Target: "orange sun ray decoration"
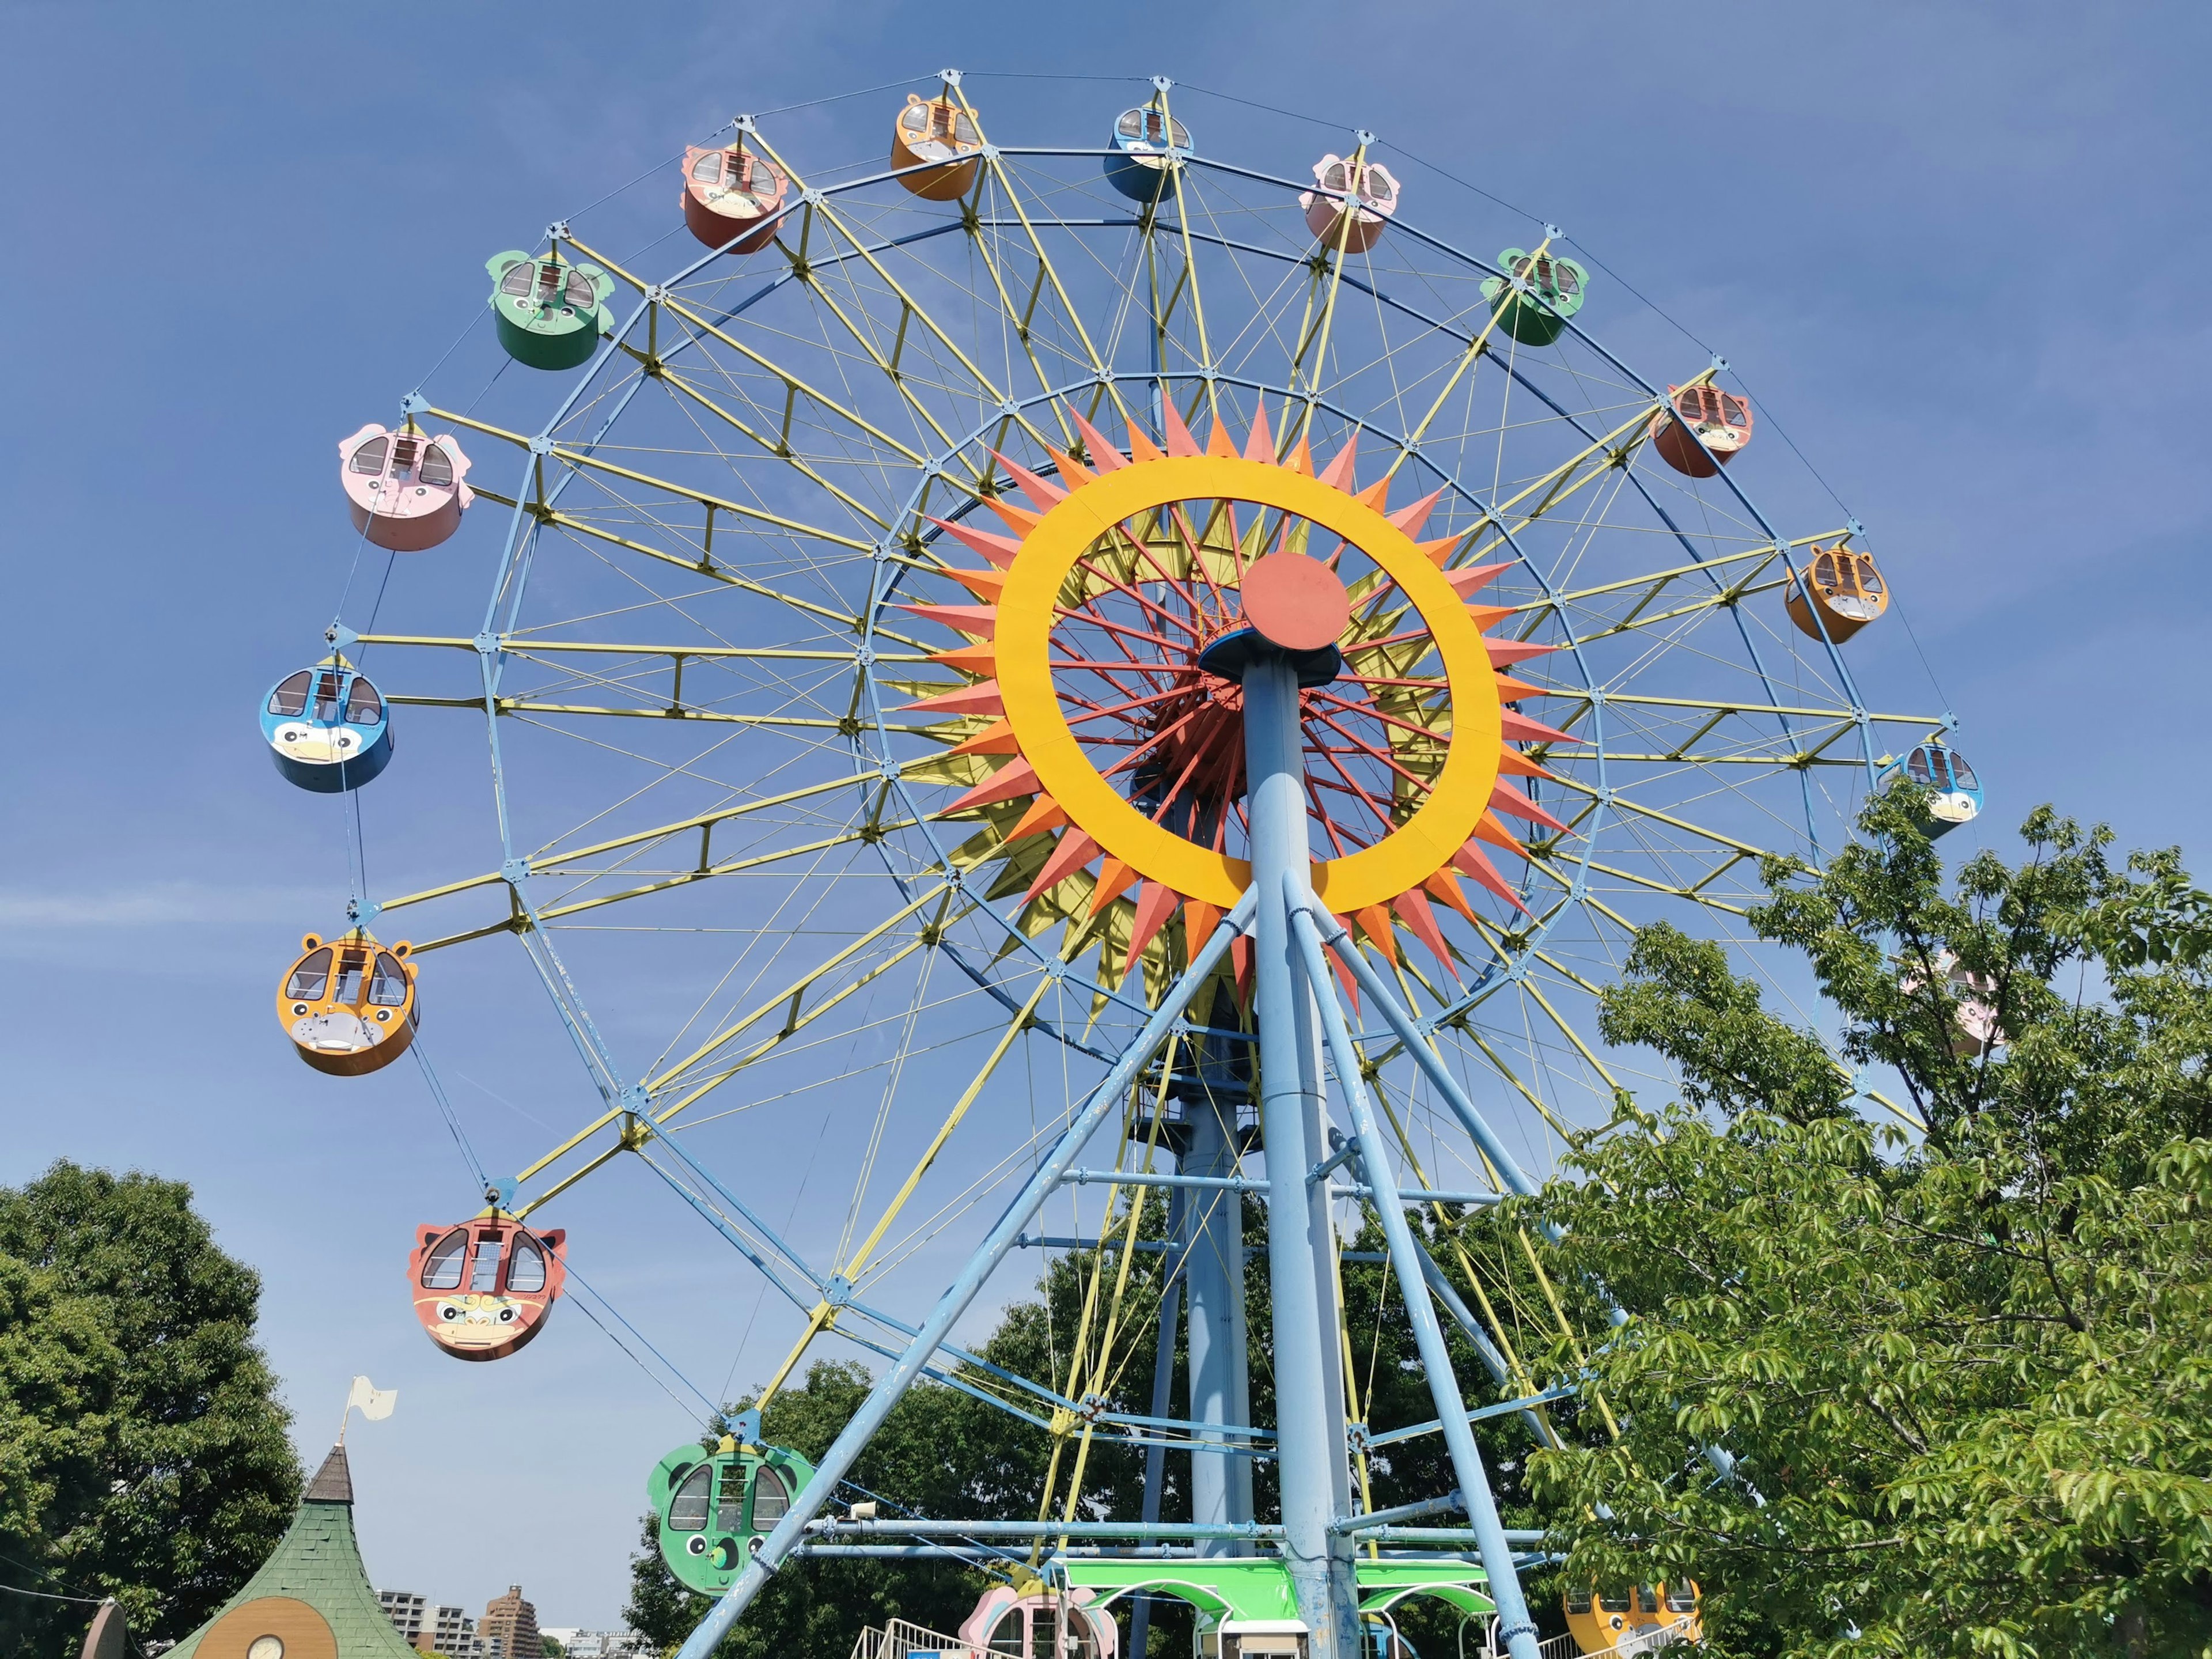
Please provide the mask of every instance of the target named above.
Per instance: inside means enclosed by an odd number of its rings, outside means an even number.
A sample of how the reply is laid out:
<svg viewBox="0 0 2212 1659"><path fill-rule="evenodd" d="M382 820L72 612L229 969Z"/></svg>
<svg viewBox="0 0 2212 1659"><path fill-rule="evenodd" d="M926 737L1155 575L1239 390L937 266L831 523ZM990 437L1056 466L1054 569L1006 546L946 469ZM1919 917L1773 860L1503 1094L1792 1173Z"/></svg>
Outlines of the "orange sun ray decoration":
<svg viewBox="0 0 2212 1659"><path fill-rule="evenodd" d="M1443 490L1391 510L1387 477L1357 489L1354 442L1318 463L1302 436L1285 453L1262 407L1241 442L1218 420L1202 446L1165 399L1159 441L1132 425L1123 449L1076 410L1065 411L1080 447L1054 459L1053 477L994 454L1028 505L984 496L1006 533L942 518L927 520L981 565L940 564L947 588L898 607L958 638L929 659L960 679L922 686L905 708L946 750L935 775L957 791L933 816L977 824L957 861L1005 866L992 895L1022 894L1024 936L1060 923L1099 943L1101 996L1142 965L1146 1001L1155 1001L1247 885L1240 683L1233 675L1235 635L1257 627L1263 594L1296 593L1327 621L1298 657L1315 890L1388 965L1405 966L1410 942L1457 981L1460 964L1437 907L1479 925L1475 890L1525 915L1528 906L1486 848L1530 856L1511 820L1561 837L1572 829L1523 786L1552 779L1540 754L1581 739L1520 712L1550 689L1515 675L1555 647L1492 633L1516 612L1474 599L1513 563L1453 567L1465 536L1416 541Z"/></svg>

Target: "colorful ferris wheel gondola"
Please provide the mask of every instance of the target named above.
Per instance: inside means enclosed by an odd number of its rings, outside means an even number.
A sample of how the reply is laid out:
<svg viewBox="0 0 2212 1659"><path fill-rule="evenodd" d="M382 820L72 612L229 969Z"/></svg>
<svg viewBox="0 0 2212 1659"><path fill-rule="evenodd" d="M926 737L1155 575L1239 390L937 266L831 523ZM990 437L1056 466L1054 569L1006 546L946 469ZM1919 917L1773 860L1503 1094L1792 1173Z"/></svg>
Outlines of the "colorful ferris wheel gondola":
<svg viewBox="0 0 2212 1659"><path fill-rule="evenodd" d="M1905 781L1929 790L1927 803L1929 836L1938 837L1979 816L1984 795L1978 776L1964 756L1936 737L1916 745L1905 757L1889 762L1880 774L1886 787Z"/></svg>
<svg viewBox="0 0 2212 1659"><path fill-rule="evenodd" d="M758 1416L746 1413L738 1419L739 1433L726 1435L711 1448L695 1442L678 1447L660 1460L647 1478L647 1491L656 1516L659 1547L664 1560L681 1583L704 1595L724 1593L816 1474L813 1464L794 1450L758 1443Z"/></svg>
<svg viewBox="0 0 2212 1659"><path fill-rule="evenodd" d="M1133 201L1147 204L1159 198L1177 167L1194 152L1191 138L1183 124L1154 104L1123 111L1114 125L1104 163L1105 178L1115 191Z"/></svg>
<svg viewBox="0 0 2212 1659"><path fill-rule="evenodd" d="M955 200L967 193L980 172L982 140L968 108L947 94L927 100L909 93L907 106L896 118L890 164L899 170L898 181L906 190L927 200Z"/></svg>
<svg viewBox="0 0 2212 1659"><path fill-rule="evenodd" d="M387 708L374 685L343 658L335 654L313 667L298 670L277 683L264 700L260 718L261 731L279 773L296 787L317 793L338 793L361 787L380 775L394 752Z"/></svg>
<svg viewBox="0 0 2212 1659"><path fill-rule="evenodd" d="M1342 157L1327 153L1312 168L1316 189L1300 193L1299 203L1310 230L1327 248L1342 247L1348 253L1365 252L1377 242L1400 202L1400 187L1393 174L1381 163L1366 161L1363 156Z"/></svg>
<svg viewBox="0 0 2212 1659"><path fill-rule="evenodd" d="M1485 279L1480 289L1507 333L1519 343L1540 346L1553 344L1583 305L1587 291L1588 272L1576 261L1540 250L1534 252L1510 246L1500 252L1498 263L1505 275Z"/></svg>
<svg viewBox="0 0 2212 1659"><path fill-rule="evenodd" d="M340 442L341 478L355 526L373 544L393 551L420 551L439 545L452 536L475 496L465 480L471 464L450 434L430 439L410 422L397 430L371 422Z"/></svg>
<svg viewBox="0 0 2212 1659"><path fill-rule="evenodd" d="M403 940L387 948L359 927L331 941L310 933L302 938L301 952L278 988L276 1012L301 1060L315 1069L331 1075L356 1076L378 1070L398 1058L411 1044L419 1020L415 969L409 959L411 946Z"/></svg>
<svg viewBox="0 0 2212 1659"><path fill-rule="evenodd" d="M534 1231L496 1210L450 1227L419 1227L409 1266L416 1317L438 1348L459 1359L480 1362L504 1358L535 1340L565 1285L564 1231Z"/></svg>
<svg viewBox="0 0 2212 1659"><path fill-rule="evenodd" d="M688 147L684 159L685 182L680 202L687 226L697 240L708 247L741 255L758 251L774 239L790 182L781 169L764 154L747 147L741 142L723 149Z"/></svg>
<svg viewBox="0 0 2212 1659"><path fill-rule="evenodd" d="M1691 477L1711 477L1751 441L1753 417L1747 399L1702 382L1693 385L1668 387L1668 406L1654 413L1649 428L1654 448L1671 468Z"/></svg>
<svg viewBox="0 0 2212 1659"><path fill-rule="evenodd" d="M485 264L494 285L489 299L500 343L511 357L528 367L562 371L589 362L603 333L611 333L615 319L606 303L613 289L613 277L596 264L572 264L556 251L538 257L513 249L495 255Z"/></svg>
<svg viewBox="0 0 2212 1659"><path fill-rule="evenodd" d="M1683 1580L1669 1584L1642 1584L1614 1591L1573 1590L1565 1595L1564 1606L1569 1633L1580 1655L1608 1656L1650 1652L1667 1646L1702 1644L1701 1593L1695 1581Z"/></svg>
<svg viewBox="0 0 2212 1659"><path fill-rule="evenodd" d="M1841 644L1887 611L1890 592L1870 553L1839 545L1824 549L1817 546L1785 599L1785 608L1793 625L1808 636Z"/></svg>

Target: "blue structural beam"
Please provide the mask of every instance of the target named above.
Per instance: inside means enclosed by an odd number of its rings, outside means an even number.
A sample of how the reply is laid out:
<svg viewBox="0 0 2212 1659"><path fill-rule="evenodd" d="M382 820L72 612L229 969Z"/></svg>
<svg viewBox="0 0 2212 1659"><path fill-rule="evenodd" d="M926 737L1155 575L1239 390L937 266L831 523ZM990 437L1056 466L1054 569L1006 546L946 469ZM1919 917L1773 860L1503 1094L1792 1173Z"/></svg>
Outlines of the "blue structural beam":
<svg viewBox="0 0 2212 1659"><path fill-rule="evenodd" d="M1328 944L1340 958L1358 955L1343 930L1312 896L1302 872L1285 875L1285 902L1310 982L1323 988L1317 1000L1323 1031L1334 1060L1340 1091L1351 1115L1365 1173L1376 1193L1375 1208L1403 1292L1403 1299L1468 1514L1500 1620L1498 1632L1513 1659L1539 1659L1536 1636L1448 1351L1425 1283L1421 1261L1395 1185L1395 1175L1340 1006L1332 992L1316 911L1328 919ZM1406 1533L1386 1529L1385 1535L1405 1538Z"/></svg>
<svg viewBox="0 0 2212 1659"><path fill-rule="evenodd" d="M794 1547L901 1397L922 1374L931 1358L1091 1139L1120 1106L1135 1077L1168 1036L1188 1000L1210 977L1227 953L1231 939L1249 926L1258 902L1255 889L1249 892L1213 934L1074 1117L939 1300L897 1361L881 1378L817 1465L817 1478L806 1485L741 1574L684 1643L678 1659L706 1659Z"/></svg>

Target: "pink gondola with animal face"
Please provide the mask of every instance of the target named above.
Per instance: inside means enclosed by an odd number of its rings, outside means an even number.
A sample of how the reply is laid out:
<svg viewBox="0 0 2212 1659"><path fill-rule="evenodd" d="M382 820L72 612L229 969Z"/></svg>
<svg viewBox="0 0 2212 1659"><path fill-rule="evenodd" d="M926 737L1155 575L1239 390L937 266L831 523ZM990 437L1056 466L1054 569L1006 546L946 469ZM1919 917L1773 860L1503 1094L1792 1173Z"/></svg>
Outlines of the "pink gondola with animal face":
<svg viewBox="0 0 2212 1659"><path fill-rule="evenodd" d="M1692 477L1711 477L1747 445L1752 436L1753 414L1747 400L1706 384L1668 388L1668 398L1680 420L1663 409L1654 415L1650 428L1653 447L1671 468Z"/></svg>
<svg viewBox="0 0 2212 1659"><path fill-rule="evenodd" d="M1326 247L1341 246L1348 252L1364 252L1379 240L1398 204L1400 188L1394 176L1382 164L1359 161L1330 154L1314 165L1313 173L1318 189L1300 194L1299 201L1310 229Z"/></svg>
<svg viewBox="0 0 2212 1659"><path fill-rule="evenodd" d="M355 526L374 544L394 551L424 551L452 537L475 496L464 480L471 465L451 435L430 436L411 427L393 431L371 422L340 443L341 477Z"/></svg>
<svg viewBox="0 0 2212 1659"><path fill-rule="evenodd" d="M419 1226L409 1267L416 1316L434 1342L456 1358L486 1362L508 1356L534 1339L565 1285L562 1230L535 1233L507 1216L486 1215L451 1227Z"/></svg>
<svg viewBox="0 0 2212 1659"><path fill-rule="evenodd" d="M776 234L776 216L788 190L788 179L766 155L738 147L723 149L688 148L685 154L685 185L681 202L688 228L703 245L738 254L750 253L767 245Z"/></svg>

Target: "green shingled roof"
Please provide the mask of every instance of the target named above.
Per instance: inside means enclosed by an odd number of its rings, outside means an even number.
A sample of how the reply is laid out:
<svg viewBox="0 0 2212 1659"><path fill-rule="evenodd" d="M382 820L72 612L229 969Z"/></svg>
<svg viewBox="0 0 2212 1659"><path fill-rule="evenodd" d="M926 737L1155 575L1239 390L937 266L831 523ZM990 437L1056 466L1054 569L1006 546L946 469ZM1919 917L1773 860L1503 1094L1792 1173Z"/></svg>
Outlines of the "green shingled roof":
<svg viewBox="0 0 2212 1659"><path fill-rule="evenodd" d="M173 1659L193 1659L204 1632L218 1618L264 1595L289 1597L309 1604L322 1614L334 1634L339 1659L421 1659L404 1640L380 1605L363 1569L354 1530L349 1470L343 1446L335 1447L307 1490L290 1528L256 1573L213 1617L173 1650Z"/></svg>

